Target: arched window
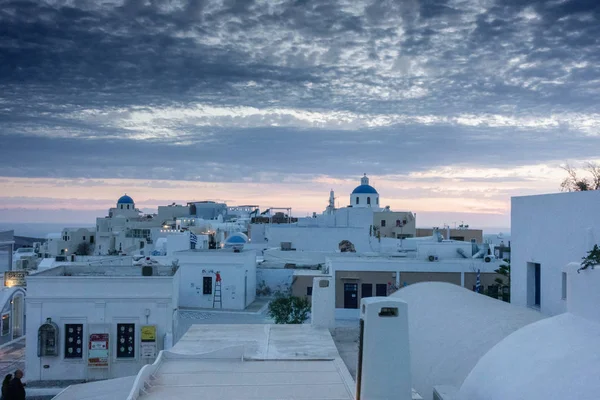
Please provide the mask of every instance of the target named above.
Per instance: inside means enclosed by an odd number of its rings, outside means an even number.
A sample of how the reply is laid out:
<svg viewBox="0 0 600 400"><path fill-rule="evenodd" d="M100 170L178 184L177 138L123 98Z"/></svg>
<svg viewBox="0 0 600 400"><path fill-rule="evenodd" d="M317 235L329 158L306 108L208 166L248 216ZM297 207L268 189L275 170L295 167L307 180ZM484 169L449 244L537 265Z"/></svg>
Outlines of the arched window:
<svg viewBox="0 0 600 400"><path fill-rule="evenodd" d="M376 202L377 206L379 203L379 199L380 198L376 197Z"/></svg>
<svg viewBox="0 0 600 400"><path fill-rule="evenodd" d="M371 198L369 197L367 197L367 204L370 205L371 203Z"/></svg>
<svg viewBox="0 0 600 400"><path fill-rule="evenodd" d="M121 209L123 209L123 204L121 204Z"/></svg>
<svg viewBox="0 0 600 400"><path fill-rule="evenodd" d="M359 198L357 195L356 200L356 204L359 204Z"/></svg>
<svg viewBox="0 0 600 400"><path fill-rule="evenodd" d="M129 203L127 206L127 209L129 209Z"/></svg>

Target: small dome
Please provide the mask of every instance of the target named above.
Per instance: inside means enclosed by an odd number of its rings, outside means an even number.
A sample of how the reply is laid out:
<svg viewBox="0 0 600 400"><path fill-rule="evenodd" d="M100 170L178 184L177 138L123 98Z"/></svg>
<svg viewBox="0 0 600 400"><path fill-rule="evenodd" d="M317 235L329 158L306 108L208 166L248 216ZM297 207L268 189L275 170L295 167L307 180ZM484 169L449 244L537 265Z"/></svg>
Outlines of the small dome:
<svg viewBox="0 0 600 400"><path fill-rule="evenodd" d="M134 204L134 203L133 199L129 196L125 194L125 195L119 198L117 202L117 204Z"/></svg>
<svg viewBox="0 0 600 400"><path fill-rule="evenodd" d="M365 184L357 187L353 190L352 194L378 194L378 193L375 188L367 184Z"/></svg>
<svg viewBox="0 0 600 400"><path fill-rule="evenodd" d="M248 237L244 234L240 232L230 235L225 241L225 245L239 245L248 243Z"/></svg>

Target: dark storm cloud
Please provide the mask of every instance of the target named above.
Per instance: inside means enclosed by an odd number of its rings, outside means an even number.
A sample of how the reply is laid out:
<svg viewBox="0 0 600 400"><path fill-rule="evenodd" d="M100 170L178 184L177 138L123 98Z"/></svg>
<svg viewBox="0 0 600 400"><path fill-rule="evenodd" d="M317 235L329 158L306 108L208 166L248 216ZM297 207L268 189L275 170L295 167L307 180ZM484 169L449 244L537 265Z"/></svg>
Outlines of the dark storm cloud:
<svg viewBox="0 0 600 400"><path fill-rule="evenodd" d="M459 3L449 0L291 1L183 1L133 0L114 4L91 1L0 1L0 167L4 176L101 177L214 180L236 180L263 173L302 173L344 176L358 172L393 173L399 169L414 171L450 164L509 166L597 155L600 116L596 108L600 97L600 6L594 1L510 1Z"/></svg>
<svg viewBox="0 0 600 400"><path fill-rule="evenodd" d="M573 135L566 137L557 131L547 132L544 139L528 140L521 135L505 131L501 140L495 139L497 146L488 146L488 139L476 139L486 133L474 128L459 131L455 128L431 128L425 133L418 127L405 127L401 130L391 129L368 130L369 141L364 141L364 132L344 132L334 131L311 133L301 130L276 128L264 129L229 130L217 129L212 132L219 139L206 145L205 141L191 141L184 146L168 144L163 141L109 140L81 140L74 138L5 137L4 143L10 149L0 161L0 168L8 176L24 177L35 176L54 178L122 178L212 181L245 181L249 179L260 180L263 172L271 173L269 180L280 181L293 174L319 175L324 173L343 178L359 175L368 170L371 174L384 175L404 174L410 171L424 171L438 165L485 165L489 167L502 167L506 165L506 154L511 154L511 163L530 164L532 154L536 155L536 162L568 158L570 154L577 153L582 157L595 157L600 144L600 138L584 139ZM239 138L251 136L251 144ZM459 136L465 140L455 140Z"/></svg>

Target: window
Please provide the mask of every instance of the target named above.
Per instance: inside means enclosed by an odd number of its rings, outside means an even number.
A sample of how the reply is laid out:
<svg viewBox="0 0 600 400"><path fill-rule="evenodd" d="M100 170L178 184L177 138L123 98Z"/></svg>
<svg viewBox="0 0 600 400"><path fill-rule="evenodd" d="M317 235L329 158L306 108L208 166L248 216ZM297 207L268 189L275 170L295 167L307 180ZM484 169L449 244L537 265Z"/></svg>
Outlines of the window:
<svg viewBox="0 0 600 400"><path fill-rule="evenodd" d="M204 295L208 295L212 294L212 277L203 277L203 293Z"/></svg>
<svg viewBox="0 0 600 400"><path fill-rule="evenodd" d="M489 285L488 288L488 294L489 296L494 298L498 298L499 292L499 286L497 285Z"/></svg>
<svg viewBox="0 0 600 400"><path fill-rule="evenodd" d="M376 202L377 206L379 203L379 199L380 198L376 197Z"/></svg>
<svg viewBox="0 0 600 400"><path fill-rule="evenodd" d="M129 203L127 206L127 209L129 209Z"/></svg>
<svg viewBox="0 0 600 400"><path fill-rule="evenodd" d="M94 236L90 236L90 244L93 244L94 242Z"/></svg>
<svg viewBox="0 0 600 400"><path fill-rule="evenodd" d="M1 320L1 336L5 336L9 335L10 331L10 313L7 313L2 315Z"/></svg>
<svg viewBox="0 0 600 400"><path fill-rule="evenodd" d="M64 354L64 358L69 359L74 359L83 358L83 324L65 324L65 339Z"/></svg>
<svg viewBox="0 0 600 400"><path fill-rule="evenodd" d="M367 284L363 283L361 286L361 297L363 298L372 297L373 294L372 289L372 284Z"/></svg>
<svg viewBox="0 0 600 400"><path fill-rule="evenodd" d="M355 203L358 204L359 204L359 198L357 195Z"/></svg>
<svg viewBox="0 0 600 400"><path fill-rule="evenodd" d="M82 239L84 242L86 240L86 236L83 236Z"/></svg>
<svg viewBox="0 0 600 400"><path fill-rule="evenodd" d="M381 227L385 227L386 225L386 221L385 220L381 220Z"/></svg>
<svg viewBox="0 0 600 400"><path fill-rule="evenodd" d="M379 297L383 297L387 296L387 285L385 284L376 284L376 296Z"/></svg>
<svg viewBox="0 0 600 400"><path fill-rule="evenodd" d="M566 272L562 272L562 299L565 300L566 300L567 296L567 276Z"/></svg>
<svg viewBox="0 0 600 400"><path fill-rule="evenodd" d="M528 306L540 307L541 303L541 264L537 263L527 262L527 302Z"/></svg>
<svg viewBox="0 0 600 400"><path fill-rule="evenodd" d="M308 296L312 296L312 291L313 287L312 286L308 286L307 289L306 295Z"/></svg>
<svg viewBox="0 0 600 400"><path fill-rule="evenodd" d="M135 358L135 323L124 323L122 324L117 324L117 358Z"/></svg>
<svg viewBox="0 0 600 400"><path fill-rule="evenodd" d="M371 198L369 197L367 197L367 204L370 205L371 203Z"/></svg>

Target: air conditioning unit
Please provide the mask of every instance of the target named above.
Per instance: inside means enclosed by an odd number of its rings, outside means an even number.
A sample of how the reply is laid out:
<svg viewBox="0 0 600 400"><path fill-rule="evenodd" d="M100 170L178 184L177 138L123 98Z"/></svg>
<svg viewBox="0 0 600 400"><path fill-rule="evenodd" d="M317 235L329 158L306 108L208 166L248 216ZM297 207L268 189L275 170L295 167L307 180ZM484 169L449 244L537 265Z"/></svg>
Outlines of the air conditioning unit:
<svg viewBox="0 0 600 400"><path fill-rule="evenodd" d="M281 242L280 246L282 251L290 251L292 248L292 242Z"/></svg>
<svg viewBox="0 0 600 400"><path fill-rule="evenodd" d="M17 270L24 270L28 269L29 265L29 260L25 259L19 259L18 261L17 259L16 266Z"/></svg>
<svg viewBox="0 0 600 400"><path fill-rule="evenodd" d="M439 261L439 257L436 255L429 255L428 258L429 261L432 262Z"/></svg>
<svg viewBox="0 0 600 400"><path fill-rule="evenodd" d="M487 263L491 262L492 261L492 257L488 255L484 257L484 262Z"/></svg>

